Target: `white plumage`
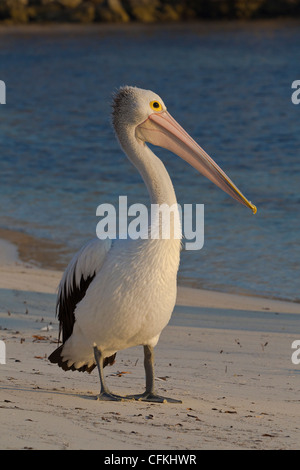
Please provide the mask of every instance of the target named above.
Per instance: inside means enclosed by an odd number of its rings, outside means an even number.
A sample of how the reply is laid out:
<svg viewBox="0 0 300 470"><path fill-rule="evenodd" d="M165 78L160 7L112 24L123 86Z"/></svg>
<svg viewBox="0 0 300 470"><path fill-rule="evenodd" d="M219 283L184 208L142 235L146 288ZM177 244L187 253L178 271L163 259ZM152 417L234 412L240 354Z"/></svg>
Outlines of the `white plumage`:
<svg viewBox="0 0 300 470"><path fill-rule="evenodd" d="M90 371L97 365L101 384L99 400L119 400L123 398L110 392L105 383L102 367L113 362L117 351L137 345L143 345L145 354L146 390L143 394L130 396L130 398L161 402L178 402L172 399L159 396L155 393L154 384L153 350L163 329L168 323L175 305L177 276L180 255L181 231L179 213L175 211L173 229L169 238L128 240L93 240L85 245L72 259L64 274L59 287L57 307L63 344L50 355L49 360L66 370ZM147 187L152 204L173 206L177 204L173 185L163 164L144 142L149 142L166 148L180 156L238 201L256 211L255 207L249 202L221 169L181 127L169 114L161 98L153 92L132 87L124 87L116 94L113 105L113 123L119 143L130 160L140 173ZM156 225L156 234L161 232L161 219L157 219Z"/></svg>
<svg viewBox="0 0 300 470"><path fill-rule="evenodd" d="M85 364L92 365L94 361L93 345L95 342L105 357L111 356L117 351L138 345L146 345L155 346L162 330L168 323L175 305L176 297L176 280L179 263L180 240L118 240L113 243L108 251L109 244L104 241L94 240L80 253L67 272L67 280L73 278L72 271L75 270L78 286L80 281L79 273L90 275L93 271L88 272L88 259L96 254L91 265L97 274L91 283L85 296L77 306L75 312L76 321L72 335L65 344L62 355L64 361L68 361L68 366L74 364L77 369Z"/></svg>

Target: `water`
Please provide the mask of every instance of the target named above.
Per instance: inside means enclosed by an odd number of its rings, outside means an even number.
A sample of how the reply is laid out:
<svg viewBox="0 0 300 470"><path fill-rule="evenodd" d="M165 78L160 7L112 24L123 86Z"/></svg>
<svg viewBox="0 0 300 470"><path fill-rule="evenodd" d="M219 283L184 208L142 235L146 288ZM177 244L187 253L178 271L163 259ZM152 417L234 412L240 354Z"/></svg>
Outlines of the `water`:
<svg viewBox="0 0 300 470"><path fill-rule="evenodd" d="M230 176L247 197L259 207L257 215L234 201L178 158L166 151L156 148L155 152L162 158L172 178L179 203L205 203L205 242L202 251L182 253L179 280L181 284L232 292L240 292L299 301L299 233L300 135L299 131L300 107L291 103L291 83L300 77L300 28L297 22L247 24L225 24L158 26L103 26L63 32L56 31L0 33L0 79L5 81L7 89L7 104L0 107L0 197L0 226L58 242L66 245L65 263L82 243L95 236L97 206L104 202L117 203L119 194L128 195L129 203L149 201L142 179L120 150L110 123L110 105L112 92L121 85L127 84L151 89L162 96L170 112Z"/></svg>

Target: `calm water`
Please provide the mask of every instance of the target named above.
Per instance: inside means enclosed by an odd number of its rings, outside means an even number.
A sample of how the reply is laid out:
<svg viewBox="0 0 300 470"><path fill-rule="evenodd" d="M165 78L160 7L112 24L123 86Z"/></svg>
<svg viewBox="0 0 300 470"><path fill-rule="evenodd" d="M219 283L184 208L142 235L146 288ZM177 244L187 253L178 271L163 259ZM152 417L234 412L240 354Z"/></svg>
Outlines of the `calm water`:
<svg viewBox="0 0 300 470"><path fill-rule="evenodd" d="M294 300L300 298L299 285L300 124L300 107L291 103L291 83L300 77L300 25L296 23L271 23L251 26L199 25L164 27L95 28L89 32L0 34L0 78L7 83L7 106L0 106L0 196L0 226L21 231L65 244L68 250L65 260L85 241L95 236L96 208L102 202L117 203L119 194L128 195L130 202L148 202L148 195L139 175L119 149L110 124L110 103L112 91L124 83L154 90L162 96L171 113L224 169L243 192L258 208L257 215L234 201L178 158L157 148L156 152L163 160L173 180L179 203L205 203L205 247L197 252L183 252L179 276L180 283L212 289L235 292L244 292Z"/></svg>

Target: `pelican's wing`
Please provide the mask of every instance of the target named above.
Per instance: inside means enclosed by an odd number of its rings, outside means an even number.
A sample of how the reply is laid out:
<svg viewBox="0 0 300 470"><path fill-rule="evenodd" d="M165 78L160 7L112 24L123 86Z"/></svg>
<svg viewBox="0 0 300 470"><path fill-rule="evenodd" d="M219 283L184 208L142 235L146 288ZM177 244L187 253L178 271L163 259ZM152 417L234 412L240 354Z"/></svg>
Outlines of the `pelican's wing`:
<svg viewBox="0 0 300 470"><path fill-rule="evenodd" d="M67 361L64 361L61 355L64 345L67 340L72 334L75 321L75 310L77 305L83 298L86 294L88 288L94 278L101 269L106 256L111 247L112 242L108 239L105 240L95 239L88 243L73 257L66 270L59 285L56 310L59 322L59 339L62 335L62 340L63 344L56 349L48 358L52 363L56 363L64 370L74 370L91 372L94 368L95 364L88 366L87 364L77 369L74 365L68 366ZM114 362L115 354L105 359L104 366Z"/></svg>
<svg viewBox="0 0 300 470"><path fill-rule="evenodd" d="M77 305L84 297L89 286L92 281L101 268L105 258L111 247L111 239L101 240L97 238L92 240L82 247L80 251L76 253L66 269L59 285L58 292L56 311L58 317L60 328L59 338L62 334L62 338L63 344L72 335L75 318L74 312Z"/></svg>

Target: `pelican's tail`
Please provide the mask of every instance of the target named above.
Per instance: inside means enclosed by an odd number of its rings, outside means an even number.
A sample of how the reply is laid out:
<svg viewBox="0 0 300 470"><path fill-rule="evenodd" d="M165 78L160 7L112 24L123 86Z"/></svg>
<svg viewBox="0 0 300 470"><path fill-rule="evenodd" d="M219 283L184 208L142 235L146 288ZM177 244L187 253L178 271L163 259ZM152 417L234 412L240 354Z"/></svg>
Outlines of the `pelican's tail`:
<svg viewBox="0 0 300 470"><path fill-rule="evenodd" d="M86 372L91 373L94 368L96 367L96 363L89 364L85 364L77 368L75 364L69 365L68 364L69 360L64 360L62 356L62 352L64 345L64 344L60 346L48 357L48 358L51 363L55 363L65 371L71 370L72 371ZM115 362L115 359L116 353L111 356L105 358L103 363L103 367L107 366L108 364L111 365Z"/></svg>

